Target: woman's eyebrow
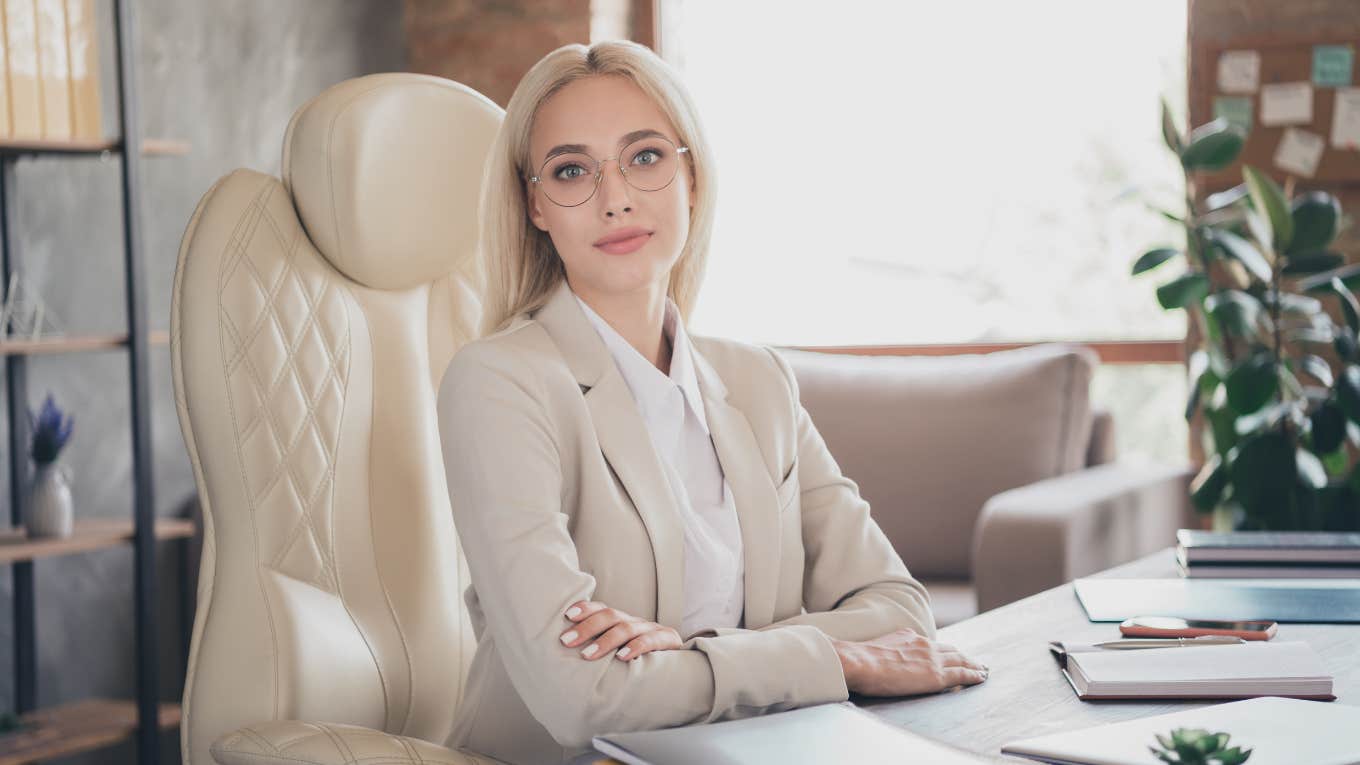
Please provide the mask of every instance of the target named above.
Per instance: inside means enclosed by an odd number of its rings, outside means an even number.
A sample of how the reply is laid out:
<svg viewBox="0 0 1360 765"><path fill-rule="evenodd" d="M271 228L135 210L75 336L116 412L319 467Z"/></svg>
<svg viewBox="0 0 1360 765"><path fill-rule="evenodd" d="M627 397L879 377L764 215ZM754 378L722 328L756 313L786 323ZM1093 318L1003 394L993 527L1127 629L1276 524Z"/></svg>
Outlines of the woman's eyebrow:
<svg viewBox="0 0 1360 765"><path fill-rule="evenodd" d="M666 138L665 134L653 129L640 129L628 133L619 139L618 148L622 148L628 144L640 139L650 137L657 137ZM560 144L549 150L542 162L546 162L557 155L572 153L589 154L584 144Z"/></svg>

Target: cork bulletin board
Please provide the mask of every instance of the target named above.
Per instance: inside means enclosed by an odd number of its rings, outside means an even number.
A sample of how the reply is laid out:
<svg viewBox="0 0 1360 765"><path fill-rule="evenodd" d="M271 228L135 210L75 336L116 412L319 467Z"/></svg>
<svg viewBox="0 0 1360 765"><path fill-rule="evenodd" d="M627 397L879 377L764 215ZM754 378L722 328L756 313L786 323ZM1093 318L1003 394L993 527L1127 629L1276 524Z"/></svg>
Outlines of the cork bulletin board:
<svg viewBox="0 0 1360 765"><path fill-rule="evenodd" d="M1234 40L1229 47L1205 44L1192 51L1203 75L1190 82L1190 111L1199 125L1221 115L1247 129L1247 141L1237 163L1221 171L1201 175L1206 190L1221 190L1241 183L1244 163L1268 171L1278 182L1292 176L1299 186L1349 184L1360 184L1360 88L1356 64L1360 38L1312 40Z"/></svg>

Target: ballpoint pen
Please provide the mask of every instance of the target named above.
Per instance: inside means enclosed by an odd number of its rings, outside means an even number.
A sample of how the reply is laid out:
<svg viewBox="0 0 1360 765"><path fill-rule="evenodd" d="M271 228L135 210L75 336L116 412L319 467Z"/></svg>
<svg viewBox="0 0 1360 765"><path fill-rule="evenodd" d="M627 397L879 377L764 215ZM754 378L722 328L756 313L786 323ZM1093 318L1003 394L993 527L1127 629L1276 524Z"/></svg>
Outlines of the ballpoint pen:
<svg viewBox="0 0 1360 765"><path fill-rule="evenodd" d="M1216 645L1242 644L1246 642L1243 638L1229 636L1201 636L1190 638L1130 639L1108 641L1092 644L1096 647L1114 649L1132 649L1178 647L1190 647Z"/></svg>

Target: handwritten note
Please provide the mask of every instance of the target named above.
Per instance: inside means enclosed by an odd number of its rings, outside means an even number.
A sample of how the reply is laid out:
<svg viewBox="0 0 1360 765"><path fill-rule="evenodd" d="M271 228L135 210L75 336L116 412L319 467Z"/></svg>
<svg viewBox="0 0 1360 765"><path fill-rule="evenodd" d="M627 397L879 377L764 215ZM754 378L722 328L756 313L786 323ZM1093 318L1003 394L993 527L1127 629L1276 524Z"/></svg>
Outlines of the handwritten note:
<svg viewBox="0 0 1360 765"><path fill-rule="evenodd" d="M1297 124L1306 124L1312 122L1313 106L1313 90L1311 84L1307 82L1268 84L1261 87L1260 121L1263 126L1274 126Z"/></svg>
<svg viewBox="0 0 1360 765"><path fill-rule="evenodd" d="M1250 132L1252 125L1253 104L1251 97L1241 96L1217 96L1214 100L1214 119L1223 118L1230 124L1238 127L1245 132Z"/></svg>
<svg viewBox="0 0 1360 765"><path fill-rule="evenodd" d="M1286 128L1275 153L1274 162L1276 166L1288 172L1313 178L1325 148L1325 141L1323 137L1314 133L1294 128Z"/></svg>
<svg viewBox="0 0 1360 765"><path fill-rule="evenodd" d="M1219 90L1226 93L1249 93L1257 91L1261 61L1259 52L1254 50L1236 50L1234 51L1224 51L1220 56L1218 62L1217 80Z"/></svg>
<svg viewBox="0 0 1360 765"><path fill-rule="evenodd" d="M1333 147L1360 151L1360 88L1347 88L1336 90L1331 131L1331 143Z"/></svg>
<svg viewBox="0 0 1360 765"><path fill-rule="evenodd" d="M1352 83L1352 71L1354 59L1354 48L1349 45L1319 45L1313 47L1313 58L1312 77L1314 84L1323 87L1349 87Z"/></svg>

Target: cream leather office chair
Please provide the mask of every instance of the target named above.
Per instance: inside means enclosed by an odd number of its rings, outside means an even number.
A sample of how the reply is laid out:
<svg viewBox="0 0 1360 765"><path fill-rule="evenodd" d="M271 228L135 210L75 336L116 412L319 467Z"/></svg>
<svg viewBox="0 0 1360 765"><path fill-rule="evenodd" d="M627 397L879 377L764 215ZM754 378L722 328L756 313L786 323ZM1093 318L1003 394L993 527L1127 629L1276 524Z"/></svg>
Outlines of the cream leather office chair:
<svg viewBox="0 0 1360 765"><path fill-rule="evenodd" d="M183 707L182 755L189 765L248 762L487 762L440 747L451 731L475 641L461 598L469 576L452 522L435 419L435 393L455 349L471 338L479 308L471 274L483 164L504 112L489 99L458 83L420 74L380 74L347 81L328 89L296 112L284 138L282 179L241 169L219 180L200 201L182 240L173 292L171 351L178 412L204 510L205 538Z"/></svg>

